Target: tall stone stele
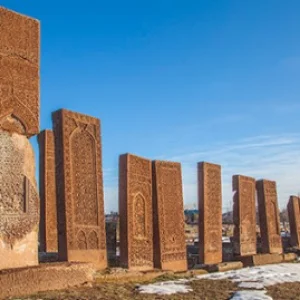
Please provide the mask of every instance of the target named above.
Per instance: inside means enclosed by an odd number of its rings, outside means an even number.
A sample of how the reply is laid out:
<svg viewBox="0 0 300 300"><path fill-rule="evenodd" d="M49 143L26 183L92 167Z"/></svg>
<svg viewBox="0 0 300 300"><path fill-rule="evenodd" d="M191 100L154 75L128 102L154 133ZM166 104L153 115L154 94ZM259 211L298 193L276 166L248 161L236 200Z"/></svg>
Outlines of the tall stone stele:
<svg viewBox="0 0 300 300"><path fill-rule="evenodd" d="M41 252L58 252L57 224L56 192L55 171L55 155L54 136L52 130L44 130L38 135L39 153L39 179L40 201L40 249Z"/></svg>
<svg viewBox="0 0 300 300"><path fill-rule="evenodd" d="M0 259L0 269L15 268L36 265L38 264L38 233L39 211L39 200L35 175L35 161L33 149L27 138L39 133L39 43L40 27L38 21L0 7Z"/></svg>
<svg viewBox="0 0 300 300"><path fill-rule="evenodd" d="M200 162L198 165L198 185L199 217L199 255L200 263L205 264L217 264L222 262L222 195L221 172L221 167L222 166L205 162Z"/></svg>
<svg viewBox="0 0 300 300"><path fill-rule="evenodd" d="M185 271L187 268L187 262L185 236L184 223L183 200L181 163L162 161L153 161L152 165L153 179L153 213L154 257L154 266L159 269L173 271Z"/></svg>
<svg viewBox="0 0 300 300"><path fill-rule="evenodd" d="M132 270L144 271L153 269L153 219L152 182L152 164L151 160L143 158L130 154L125 154L120 156L119 163L119 200L120 222L120 251L121 265Z"/></svg>
<svg viewBox="0 0 300 300"><path fill-rule="evenodd" d="M300 198L296 196L290 196L290 197L287 208L288 212L290 229L290 233L291 237L290 241L292 246L299 249L300 247Z"/></svg>
<svg viewBox="0 0 300 300"><path fill-rule="evenodd" d="M277 195L276 183L277 182L263 179L257 181L256 184L258 204L259 213L260 227L262 246L262 253L275 253L279 254L283 252L281 237L280 226L280 220L278 204Z"/></svg>
<svg viewBox="0 0 300 300"><path fill-rule="evenodd" d="M233 221L235 226L234 229L234 254L238 256L246 256L255 255L257 252L256 229L256 218L255 195L255 179L253 178L241 175L233 175L233 190L234 194L233 203Z"/></svg>
<svg viewBox="0 0 300 300"><path fill-rule="evenodd" d="M55 111L52 115L55 140L56 182L57 206L58 230L58 252L60 260L72 262L92 262L99 269L104 269L107 265L107 261L105 227L104 206L102 160L102 152L100 130L100 120L96 118L78 113L64 110Z"/></svg>

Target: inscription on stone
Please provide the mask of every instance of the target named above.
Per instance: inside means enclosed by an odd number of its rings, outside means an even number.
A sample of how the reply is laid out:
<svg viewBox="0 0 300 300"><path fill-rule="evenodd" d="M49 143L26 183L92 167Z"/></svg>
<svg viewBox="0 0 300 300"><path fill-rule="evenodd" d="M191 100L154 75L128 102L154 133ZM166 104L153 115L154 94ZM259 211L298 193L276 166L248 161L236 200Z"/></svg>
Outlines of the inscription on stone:
<svg viewBox="0 0 300 300"><path fill-rule="evenodd" d="M121 264L126 267L133 270L148 270L153 269L153 224L152 217L153 213L152 202L152 161L132 154L125 154L120 156L119 167L119 196L120 218L120 238Z"/></svg>
<svg viewBox="0 0 300 300"><path fill-rule="evenodd" d="M257 246L256 237L256 220L255 197L255 179L253 178L240 175L233 175L233 190L234 194L233 199L233 219L235 227L234 228L234 254L242 256L251 255L256 254L256 244Z"/></svg>
<svg viewBox="0 0 300 300"><path fill-rule="evenodd" d="M287 208L288 210L289 219L290 231L291 239L290 237L291 245L294 247L299 248L300 246L300 198L295 196L290 196L290 197Z"/></svg>
<svg viewBox="0 0 300 300"><path fill-rule="evenodd" d="M184 226L183 205L182 179L181 170L181 165L178 163L162 161L153 161L153 196L154 230L154 261L155 267L165 270L182 271L187 269L187 263Z"/></svg>
<svg viewBox="0 0 300 300"><path fill-rule="evenodd" d="M262 253L282 253L282 246L280 230L280 223L277 196L276 182L267 180L259 180L256 184L258 200L259 215L260 223L261 234L262 244Z"/></svg>
<svg viewBox="0 0 300 300"><path fill-rule="evenodd" d="M207 264L216 264L222 262L222 197L221 174L221 166L205 162L198 163L198 188L199 210L200 214L199 219L199 245L200 263Z"/></svg>
<svg viewBox="0 0 300 300"><path fill-rule="evenodd" d="M152 164L150 160L130 154L125 154L120 156L119 167L119 196L120 218L120 238L121 260L121 264L129 269L138 270L148 270L153 269L153 236L152 205Z"/></svg>
<svg viewBox="0 0 300 300"><path fill-rule="evenodd" d="M71 261L89 261L93 262L100 268L105 268L107 264L104 212L103 189L102 157L100 131L100 122L98 119L78 113L65 110L60 110L52 114L55 139L56 179L57 198L58 204L59 255L61 259Z"/></svg>
<svg viewBox="0 0 300 300"><path fill-rule="evenodd" d="M0 128L7 131L17 133L28 136L28 137L39 133L39 47L40 42L39 23L38 21L11 11L0 6Z"/></svg>
<svg viewBox="0 0 300 300"><path fill-rule="evenodd" d="M58 252L57 224L56 194L55 169L55 155L54 136L52 130L44 130L38 135L39 151L39 162L40 166L39 175L40 184L39 182L40 196L40 210L41 214L40 225L40 251L45 252Z"/></svg>

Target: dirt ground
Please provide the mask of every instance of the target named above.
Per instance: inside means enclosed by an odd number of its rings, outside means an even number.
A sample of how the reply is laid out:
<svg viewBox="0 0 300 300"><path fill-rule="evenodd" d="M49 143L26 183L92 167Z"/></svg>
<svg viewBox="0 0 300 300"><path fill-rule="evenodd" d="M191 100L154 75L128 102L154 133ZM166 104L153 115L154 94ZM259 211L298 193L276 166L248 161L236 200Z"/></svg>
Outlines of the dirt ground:
<svg viewBox="0 0 300 300"><path fill-rule="evenodd" d="M300 282L295 282L297 283L286 283L272 286L267 288L268 292L268 296L269 295L275 300L300 300Z"/></svg>
<svg viewBox="0 0 300 300"><path fill-rule="evenodd" d="M69 290L40 293L36 295L22 298L18 297L18 299L51 300L57 299L62 300L68 299L73 300L109 300L107 299L116 300L127 300L131 299L144 300L150 300L167 299L171 300L186 299L192 300L197 299L217 299L221 300L229 299L236 289L235 284L226 280L219 281L207 280L200 280L196 281L192 281L190 285L194 291L187 294L177 294L168 296L164 295L164 296L140 294L136 290L137 284L129 283L120 284L108 283L97 283L92 286Z"/></svg>

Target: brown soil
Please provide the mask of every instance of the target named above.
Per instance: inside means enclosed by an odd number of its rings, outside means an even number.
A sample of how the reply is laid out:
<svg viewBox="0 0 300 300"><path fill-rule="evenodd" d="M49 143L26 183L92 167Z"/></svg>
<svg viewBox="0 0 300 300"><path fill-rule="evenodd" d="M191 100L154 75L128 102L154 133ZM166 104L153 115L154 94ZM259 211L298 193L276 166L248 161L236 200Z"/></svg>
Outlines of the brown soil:
<svg viewBox="0 0 300 300"><path fill-rule="evenodd" d="M300 300L300 282L295 282L297 283L288 283L280 284L268 287L267 289L268 291L268 295L269 295L275 300L295 300L299 299Z"/></svg>
<svg viewBox="0 0 300 300"><path fill-rule="evenodd" d="M167 296L141 294L136 291L137 284L131 283L124 283L120 284L114 283L96 283L89 287L82 287L80 288L62 291L57 291L41 293L30 297L19 298L17 299L52 300L56 299L60 300L64 299L73 300L105 300L109 299L114 300L129 300L133 299L142 300L150 300L167 299L171 300L187 299L191 300L195 299L199 299L203 300L208 299L229 299L236 289L235 283L225 280L220 280L216 281L210 280L198 280L189 283L193 290L194 291L187 294L178 294ZM168 278L162 278L163 280Z"/></svg>

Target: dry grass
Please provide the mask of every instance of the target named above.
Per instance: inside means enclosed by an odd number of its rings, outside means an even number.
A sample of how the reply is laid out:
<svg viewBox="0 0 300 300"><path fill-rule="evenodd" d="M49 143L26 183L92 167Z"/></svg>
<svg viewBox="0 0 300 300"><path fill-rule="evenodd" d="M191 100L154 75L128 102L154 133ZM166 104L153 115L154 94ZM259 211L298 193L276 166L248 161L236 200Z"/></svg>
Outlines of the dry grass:
<svg viewBox="0 0 300 300"><path fill-rule="evenodd" d="M30 297L25 297L22 299L31 299L38 300L36 299L51 300L93 300L105 300L109 299L114 300L130 300L134 299L139 300L150 300L167 299L171 300L187 299L192 300L199 299L203 300L208 299L229 299L234 291L236 290L236 286L232 282L225 280L214 281L212 280L198 280L190 282L190 285L194 291L187 294L178 294L167 296L151 295L141 294L136 291L137 284L129 283L120 284L106 283L96 283L91 287L85 287L74 289L41 293ZM164 277L159 280L164 280L177 279L177 278Z"/></svg>
<svg viewBox="0 0 300 300"><path fill-rule="evenodd" d="M267 290L268 290L268 294L275 300L300 300L300 282L295 282L297 283L288 283L280 284L268 287Z"/></svg>

